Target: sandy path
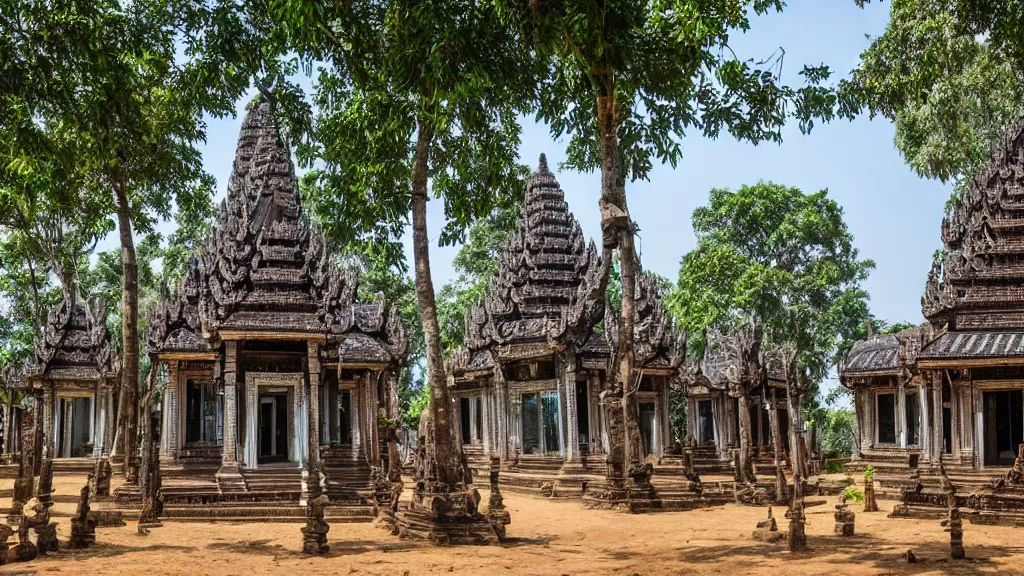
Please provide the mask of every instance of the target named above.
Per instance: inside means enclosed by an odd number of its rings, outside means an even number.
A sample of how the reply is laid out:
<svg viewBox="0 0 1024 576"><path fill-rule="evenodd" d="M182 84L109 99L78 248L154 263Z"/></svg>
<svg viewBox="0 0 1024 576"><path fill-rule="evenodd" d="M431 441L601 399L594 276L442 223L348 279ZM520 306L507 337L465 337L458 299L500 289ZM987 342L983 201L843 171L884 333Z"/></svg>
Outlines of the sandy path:
<svg viewBox="0 0 1024 576"><path fill-rule="evenodd" d="M579 503L550 501L508 493L504 498L513 518L506 546L437 548L396 538L368 524L333 525L330 533L331 555L320 559L302 556L299 524L240 524L168 523L147 537L137 536L133 522L126 527L98 529L97 546L86 551L65 551L45 559L2 567L0 573L128 575L133 574L182 574L186 575L269 574L307 575L326 574L551 574L925 574L1024 573L1024 533L1020 529L964 525L968 561L947 562L948 536L936 522L886 519L891 502L882 502L883 513L857 513L857 537L842 540L833 536L832 504L809 509L809 554L790 555L783 546L754 541L749 534L766 509L730 506L705 510L636 516L608 511L584 510ZM57 479L59 537L66 541L69 531L68 517L75 507L70 501L85 479ZM909 547L924 561L908 565L903 556Z"/></svg>

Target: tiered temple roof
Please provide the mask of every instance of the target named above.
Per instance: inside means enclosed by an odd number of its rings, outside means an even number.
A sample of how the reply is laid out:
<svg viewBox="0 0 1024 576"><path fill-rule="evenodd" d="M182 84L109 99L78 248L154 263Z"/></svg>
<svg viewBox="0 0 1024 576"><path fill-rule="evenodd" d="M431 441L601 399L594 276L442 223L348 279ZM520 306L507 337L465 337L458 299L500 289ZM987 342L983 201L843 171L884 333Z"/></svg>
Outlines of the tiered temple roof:
<svg viewBox="0 0 1024 576"><path fill-rule="evenodd" d="M868 378L878 376L890 376L909 375L914 369L923 345L928 343L931 333L931 327L926 324L921 326L903 330L894 334L876 335L854 343L841 362L838 370L843 384L853 383L848 378Z"/></svg>
<svg viewBox="0 0 1024 576"><path fill-rule="evenodd" d="M613 314L605 312L604 295L595 290L601 273L601 260L594 243L585 241L581 228L569 210L560 186L541 155L538 170L530 177L515 227L501 255L498 274L492 279L482 304L472 307L467 316L467 347L453 354L453 371L460 374L489 371L500 361L543 356L572 345L587 367L605 368L612 348L617 345L618 329ZM676 370L682 362L685 342L671 327L664 309L661 292L654 274L641 273L637 275L634 334L635 366L646 369ZM596 330L604 319L604 331Z"/></svg>
<svg viewBox="0 0 1024 576"><path fill-rule="evenodd" d="M270 101L263 97L249 106L243 122L226 200L222 203L211 241L192 262L173 296L156 309L150 322L149 346L153 352L187 354L212 354L215 338L231 334L270 339L322 334L336 337L342 344L342 356L363 363L384 363L403 360L408 342L396 308L380 305L355 302L359 271L353 269L341 270L331 264L331 257L321 232L311 226L304 217L290 153L280 135L280 128Z"/></svg>
<svg viewBox="0 0 1024 576"><path fill-rule="evenodd" d="M539 169L528 180L523 204L512 232L501 255L498 274L492 279L483 303L472 308L467 316L467 354L461 364L462 368L483 369L493 365L495 350L502 357L529 357L552 353L552 345L584 344L601 318L603 299L591 296L600 274L600 258L593 242L587 244L578 223L569 211L562 190L541 155Z"/></svg>
<svg viewBox="0 0 1024 576"><path fill-rule="evenodd" d="M1024 331L1024 123L1020 123L993 150L989 164L974 176L952 215L942 223L942 238L947 251L941 263L936 262L928 277L922 303L923 314L937 328L945 327L951 332L986 332L987 338L969 340L952 335L941 336L935 346L929 346L922 356L927 357L933 352L961 356L991 355L1024 355L1024 348L1017 333Z"/></svg>
<svg viewBox="0 0 1024 576"><path fill-rule="evenodd" d="M46 325L41 335L36 338L35 345L36 364L27 370L28 380L74 381L87 382L116 377L120 369L119 362L111 342L110 334L106 326L106 312L98 300L88 311L72 294L64 294L62 301L49 312Z"/></svg>
<svg viewBox="0 0 1024 576"><path fill-rule="evenodd" d="M663 302L663 295L656 276L652 273L642 272L637 275L634 302L635 319L634 324L634 364L637 369L669 370L674 371L681 366L685 358L685 335L673 328L666 312ZM604 339L609 351L618 346L619 327L617 323L618 315L608 309L604 316ZM584 351L589 351L591 347L589 341Z"/></svg>

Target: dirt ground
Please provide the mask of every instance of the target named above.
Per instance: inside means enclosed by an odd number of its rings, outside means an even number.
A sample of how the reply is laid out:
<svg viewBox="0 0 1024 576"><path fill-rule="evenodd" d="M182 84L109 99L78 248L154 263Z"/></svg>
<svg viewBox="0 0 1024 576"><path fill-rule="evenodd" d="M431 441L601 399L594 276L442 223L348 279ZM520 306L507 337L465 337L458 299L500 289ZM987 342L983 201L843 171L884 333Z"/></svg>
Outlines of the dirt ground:
<svg viewBox="0 0 1024 576"><path fill-rule="evenodd" d="M766 509L731 505L707 510L634 516L620 512L586 510L576 502L557 502L509 493L504 496L514 522L508 527L509 540L504 546L439 548L393 537L369 524L335 524L329 534L331 554L324 558L302 556L300 524L251 524L167 523L147 536L138 536L133 521L127 527L98 529L96 547L81 551L63 551L45 559L0 567L0 573L96 575L157 574L198 575L271 574L311 576L321 574L417 575L422 574L534 574L538 575L617 574L1024 574L1024 530L965 524L966 561L948 562L948 536L936 521L897 520L885 518L893 502L881 502L882 513L862 513L855 504L857 536L845 540L833 536L832 503L808 509L810 553L788 554L784 544L765 544L750 538L756 522L766 515ZM60 539L65 542L70 531L69 518L84 478L58 478L55 484ZM904 555L911 548L921 562L908 565ZM788 521L780 519L780 529L784 531Z"/></svg>

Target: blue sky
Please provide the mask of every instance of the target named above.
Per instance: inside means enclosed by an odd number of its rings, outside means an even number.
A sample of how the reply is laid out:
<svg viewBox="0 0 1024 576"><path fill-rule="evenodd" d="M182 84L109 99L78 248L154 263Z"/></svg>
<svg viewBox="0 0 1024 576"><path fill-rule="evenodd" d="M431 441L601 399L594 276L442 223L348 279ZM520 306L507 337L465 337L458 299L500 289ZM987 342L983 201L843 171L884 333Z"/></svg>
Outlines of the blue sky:
<svg viewBox="0 0 1024 576"><path fill-rule="evenodd" d="M862 257L873 259L878 264L865 286L871 295L871 309L876 316L887 321L921 321L920 298L933 251L940 246L939 228L945 202L951 189L948 185L919 178L908 168L893 145L893 126L885 120L862 118L817 126L811 135L802 135L795 125L785 129L784 143L754 146L737 142L727 135L713 142L698 135L684 139L684 160L675 168L657 165L648 180L627 185L631 214L641 227L641 247L644 267L676 280L680 257L695 246L689 219L694 208L705 203L712 187L736 188L763 179L801 188L805 193L825 189L842 207ZM826 64L843 76L856 65L860 52L870 44L866 35L881 34L888 19L889 5L876 3L859 10L852 0L791 0L784 13L755 18L750 33L735 35L731 45L739 57L762 60L782 46L786 51L783 81L798 83L797 73L804 64ZM567 200L587 236L599 238L599 175L555 170ZM218 181L218 201L224 195L241 121L241 117L210 121L203 162ZM564 143L553 139L545 126L528 121L519 152L523 162L535 167L539 153L546 153L552 168L564 158ZM458 248L437 248L435 242L431 257L435 287L439 288L453 276L451 261ZM428 226L435 240L444 220L440 202L429 203ZM116 234L104 241L102 249L116 248Z"/></svg>

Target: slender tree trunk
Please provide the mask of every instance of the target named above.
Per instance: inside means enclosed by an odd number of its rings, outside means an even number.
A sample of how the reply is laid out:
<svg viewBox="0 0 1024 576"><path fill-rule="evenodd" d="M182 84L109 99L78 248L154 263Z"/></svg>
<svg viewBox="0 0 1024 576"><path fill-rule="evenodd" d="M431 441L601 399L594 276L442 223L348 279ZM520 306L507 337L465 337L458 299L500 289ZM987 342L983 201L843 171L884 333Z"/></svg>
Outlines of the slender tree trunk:
<svg viewBox="0 0 1024 576"><path fill-rule="evenodd" d="M131 221L130 206L123 180L115 179L114 190L122 257L123 277L122 315L123 349L121 390L122 400L119 404L118 416L121 421L123 448L126 475L130 477L133 470L134 446L137 433L137 400L140 364L138 326L138 268Z"/></svg>
<svg viewBox="0 0 1024 576"><path fill-rule="evenodd" d="M386 409L388 419L390 423L387 429L387 444L389 464L387 474L389 481L396 482L401 479L401 458L399 453L397 431L400 420L398 389L398 374L388 371L387 376L387 402Z"/></svg>
<svg viewBox="0 0 1024 576"><path fill-rule="evenodd" d="M742 482L756 482L756 477L753 472L752 453L752 444L750 410L749 395L746 386L741 384L741 392L738 399L740 446L740 468L738 474Z"/></svg>
<svg viewBox="0 0 1024 576"><path fill-rule="evenodd" d="M636 265L633 249L632 230L620 233L620 267L622 286L621 309L622 315L620 323L618 347L618 369L619 378L623 385L623 395L622 402L625 442L624 446L627 466L630 472L638 472L644 458L642 441L639 428L636 395L639 384L635 375L633 339L635 316L634 306L635 302Z"/></svg>
<svg viewBox="0 0 1024 576"><path fill-rule="evenodd" d="M431 434L433 442L427 446L428 453L432 453L437 469L438 481L453 486L464 479L464 473L461 469L460 446L453 441L451 413L451 402L443 356L435 295L431 275L426 215L429 154L433 136L432 126L420 119L412 178L413 247L415 270L415 291L422 318L426 348L427 374L430 388Z"/></svg>
<svg viewBox="0 0 1024 576"><path fill-rule="evenodd" d="M776 502L780 504L785 503L788 499L788 488L786 478L783 469L783 460L784 446L782 438L778 413L778 403L776 391L773 387L772 392L772 399L769 412L769 416L773 448L773 457L776 470Z"/></svg>
<svg viewBox="0 0 1024 576"><path fill-rule="evenodd" d="M789 405L789 414L791 445L791 455L793 474L793 494L790 509L791 518L787 543L791 551L802 550L807 548L805 529L803 478L803 465L800 447L799 428L799 409L802 393L802 384L796 360L796 353L792 352L786 363L787 398Z"/></svg>

